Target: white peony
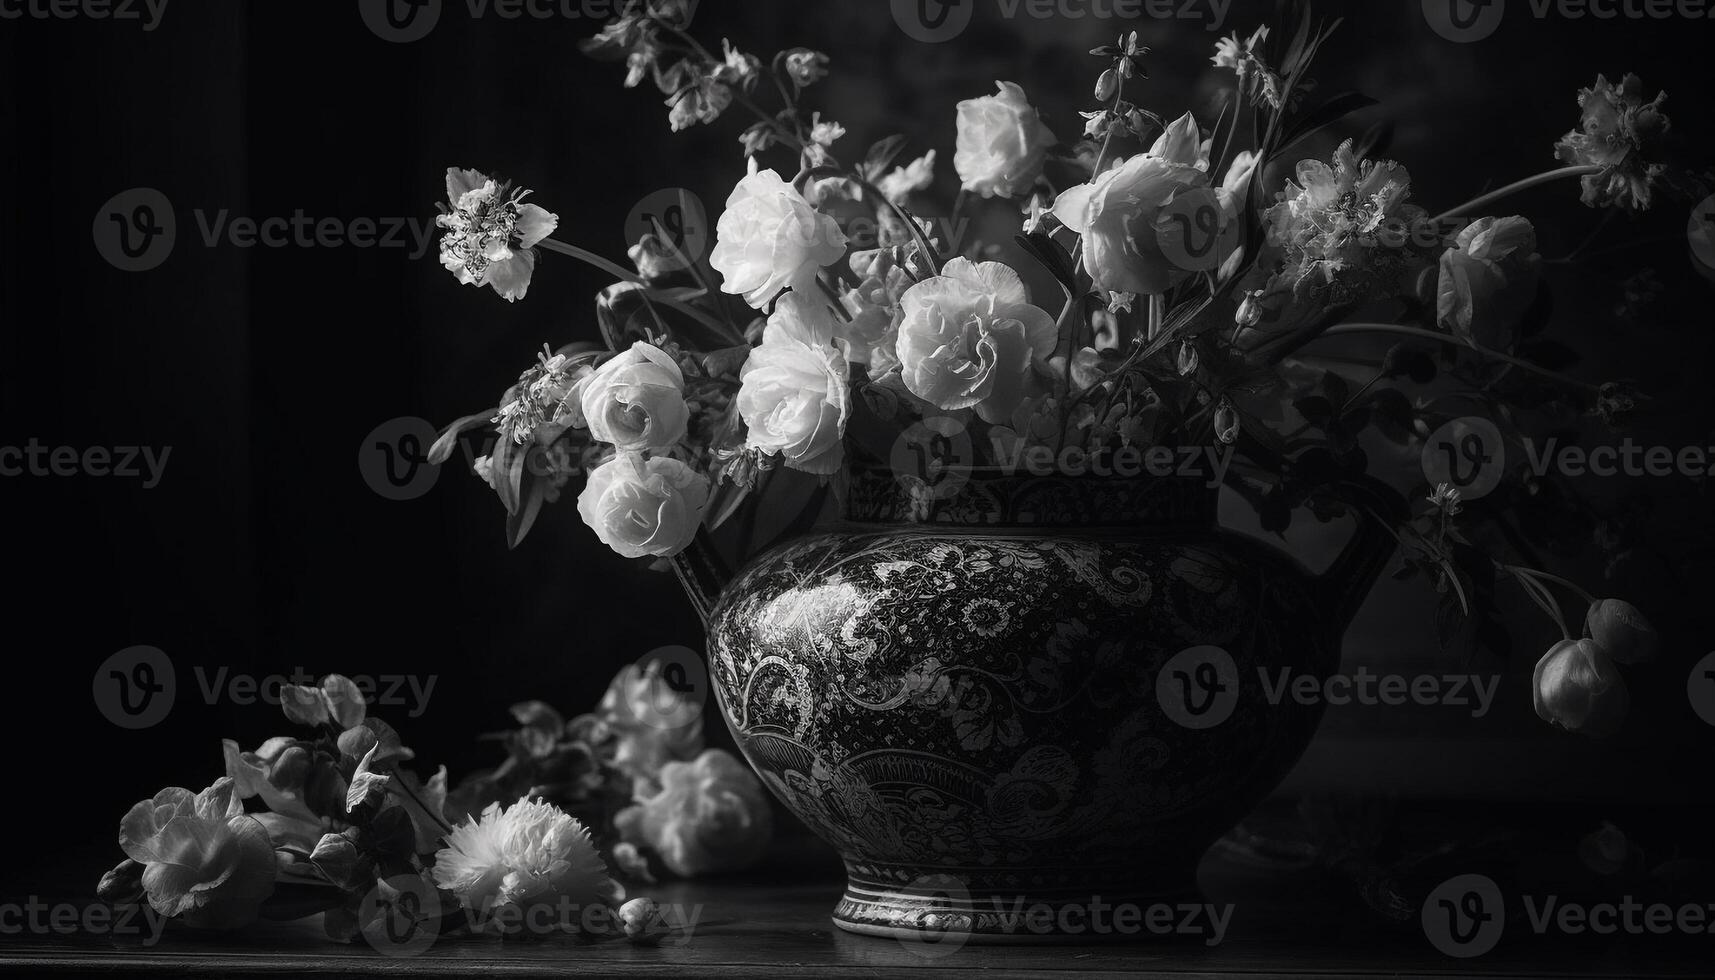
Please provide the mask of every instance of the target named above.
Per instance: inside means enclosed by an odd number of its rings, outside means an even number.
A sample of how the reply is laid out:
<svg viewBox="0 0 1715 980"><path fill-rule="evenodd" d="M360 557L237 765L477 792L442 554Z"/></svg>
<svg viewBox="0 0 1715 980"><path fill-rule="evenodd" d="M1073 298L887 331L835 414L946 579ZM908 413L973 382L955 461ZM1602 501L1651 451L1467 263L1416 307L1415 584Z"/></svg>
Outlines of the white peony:
<svg viewBox="0 0 1715 980"><path fill-rule="evenodd" d="M699 529L710 491L707 479L679 460L663 456L646 460L635 454L623 453L594 470L578 500L579 513L602 541L623 557L670 557L687 548Z"/></svg>
<svg viewBox="0 0 1715 980"><path fill-rule="evenodd" d="M843 435L852 406L846 359L835 345L833 315L820 299L794 293L782 297L765 327L761 345L752 351L741 373L742 386L737 398L737 407L748 428L747 446L782 456L788 466L811 474L828 475L838 470L844 460Z"/></svg>
<svg viewBox="0 0 1715 980"><path fill-rule="evenodd" d="M1024 284L1015 271L1000 263L974 263L958 257L947 263L942 274L912 286L903 296L897 350L904 383L910 392L944 410L972 408L987 422L1004 425L1034 387L1035 364L1051 356L1058 340L1054 317L1029 303Z"/></svg>
<svg viewBox="0 0 1715 980"><path fill-rule="evenodd" d="M548 803L522 799L507 808L491 802L478 818L471 818L446 836L446 847L436 853L432 875L436 885L455 894L463 907L493 912L500 906L530 907L555 905L563 900L578 909L617 901L622 896L582 823Z"/></svg>
<svg viewBox="0 0 1715 980"><path fill-rule="evenodd" d="M842 259L847 240L834 218L819 212L793 187L772 170L761 170L744 177L733 191L717 224L717 242L709 261L723 277L722 291L743 296L752 308L761 309L787 288L810 293L821 269Z"/></svg>
<svg viewBox="0 0 1715 980"><path fill-rule="evenodd" d="M684 395L684 383L681 369L663 350L641 341L608 361L581 383L580 408L592 437L627 452L665 452L685 437L689 414Z"/></svg>
<svg viewBox="0 0 1715 980"><path fill-rule="evenodd" d="M957 135L954 165L964 189L988 198L996 196L1018 196L1031 187L1042 173L1046 150L1056 142L1056 137L1042 121L1036 109L1030 105L1022 88L1013 82L997 82L998 94L960 102L957 107Z"/></svg>

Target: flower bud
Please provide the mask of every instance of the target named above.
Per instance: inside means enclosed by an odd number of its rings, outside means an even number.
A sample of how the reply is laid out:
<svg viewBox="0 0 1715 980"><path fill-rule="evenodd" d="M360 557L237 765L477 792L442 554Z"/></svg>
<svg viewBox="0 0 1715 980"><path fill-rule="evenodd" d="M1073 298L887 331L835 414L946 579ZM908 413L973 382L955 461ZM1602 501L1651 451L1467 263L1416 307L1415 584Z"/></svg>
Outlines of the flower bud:
<svg viewBox="0 0 1715 980"><path fill-rule="evenodd" d="M146 895L142 882L145 865L129 857L104 874L96 890L98 898L113 905L123 906L140 904Z"/></svg>
<svg viewBox="0 0 1715 980"><path fill-rule="evenodd" d="M1618 730L1629 707L1629 696L1623 680L1601 646L1591 638L1558 642L1537 664L1533 677L1533 698L1537 714L1546 721L1569 730L1596 737L1604 737Z"/></svg>
<svg viewBox="0 0 1715 980"><path fill-rule="evenodd" d="M1215 413L1214 424L1217 437L1222 444L1231 445L1236 442L1240 431L1240 422L1237 411L1229 401L1223 400Z"/></svg>
<svg viewBox="0 0 1715 980"><path fill-rule="evenodd" d="M1235 323L1242 327L1253 327L1261 321L1264 310L1260 300L1260 290L1246 293L1235 314Z"/></svg>
<svg viewBox="0 0 1715 980"><path fill-rule="evenodd" d="M673 931L664 920L658 903L649 898L637 898L626 902L618 910L617 915L628 940L639 945L655 945Z"/></svg>
<svg viewBox="0 0 1715 980"><path fill-rule="evenodd" d="M1199 365L1199 354L1195 345L1188 341L1184 341L1181 345L1178 353L1177 364L1178 373L1184 377L1188 377L1196 373Z"/></svg>
<svg viewBox="0 0 1715 980"><path fill-rule="evenodd" d="M1094 95L1097 102L1106 102L1114 98L1118 90L1119 80L1117 71L1110 67L1101 74L1096 85Z"/></svg>
<svg viewBox="0 0 1715 980"><path fill-rule="evenodd" d="M1658 633L1635 606L1622 600L1609 598L1600 600L1591 607L1586 618L1586 634L1603 648L1615 662L1625 664L1643 663L1654 659L1658 645Z"/></svg>

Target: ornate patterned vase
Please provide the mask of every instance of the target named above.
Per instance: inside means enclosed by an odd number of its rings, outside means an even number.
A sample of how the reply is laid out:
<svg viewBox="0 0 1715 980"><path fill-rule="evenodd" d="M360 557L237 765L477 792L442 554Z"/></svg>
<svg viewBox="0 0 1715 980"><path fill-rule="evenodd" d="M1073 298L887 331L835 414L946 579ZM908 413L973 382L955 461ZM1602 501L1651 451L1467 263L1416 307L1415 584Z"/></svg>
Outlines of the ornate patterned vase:
<svg viewBox="0 0 1715 980"><path fill-rule="evenodd" d="M1033 929L1020 928L1019 910L1159 905L1195 896L1195 868L1207 848L1277 785L1307 745L1320 719L1320 708L1267 697L1258 670L1325 677L1337 668L1342 633L1391 551L1392 539L1367 520L1332 566L1318 577L1287 555L1216 525L1215 493L1203 479L975 478L947 499L924 501L883 473L854 475L842 522L756 557L727 586L709 614L710 675L724 716L749 762L787 807L842 854L850 878L833 920L848 931L905 937L950 928L980 940L1062 940L1069 917L1039 916Z"/></svg>

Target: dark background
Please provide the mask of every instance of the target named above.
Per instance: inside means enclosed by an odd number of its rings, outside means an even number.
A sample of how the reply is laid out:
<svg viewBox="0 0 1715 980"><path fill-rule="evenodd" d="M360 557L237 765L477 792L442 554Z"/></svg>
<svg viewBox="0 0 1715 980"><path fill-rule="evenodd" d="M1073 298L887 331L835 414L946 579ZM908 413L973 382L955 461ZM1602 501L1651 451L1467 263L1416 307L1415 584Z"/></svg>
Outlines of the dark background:
<svg viewBox="0 0 1715 980"><path fill-rule="evenodd" d="M398 416L444 422L491 405L543 344L594 338L593 296L607 278L559 256L545 255L524 303L457 285L430 254L414 261L401 249L204 247L191 214L432 219L449 164L515 177L562 219L558 236L623 262L625 217L648 191L681 185L701 195L713 217L741 171L741 114L673 135L655 89L622 90L622 68L585 59L575 45L599 26L587 19L472 19L455 1L428 39L388 44L366 29L353 4L173 0L156 32L120 22L0 21L0 199L0 444L172 446L164 481L152 491L120 478L0 478L6 553L5 825L30 843L7 886L52 879L67 849L111 840L125 808L168 784L200 789L221 773L220 737L253 745L287 729L275 708L203 702L192 670L436 675L429 713L415 720L384 710L424 761L462 773L495 760L474 736L507 725L507 704L541 697L571 714L591 707L618 666L661 644L701 645L699 627L671 578L611 555L580 523L569 491L516 552L505 549L501 508L485 486L450 464L430 494L400 503L372 492L356 466L366 433ZM1455 46L1430 32L1415 0L1320 5L1350 18L1319 62L1322 94L1358 87L1383 102L1347 128L1390 117L1424 205L1446 209L1492 185L1553 167L1551 142L1577 121L1576 88L1632 69L1667 91L1687 158L1711 160L1706 98L1712 22L1540 22L1519 14L1485 42ZM1708 780L1711 731L1687 719L1683 677L1710 637L1695 583L1708 553L1706 484L1594 485L1598 499L1642 493L1658 504L1652 533L1668 552L1643 595L1672 638L1660 670L1634 685L1635 725L1602 746L1547 729L1529 711L1528 668L1552 638L1540 620L1523 618L1497 716L1475 726L1440 715L1337 712L1288 789L1346 788L1410 794L1598 799L1593 808L1681 804ZM1189 106L1209 125L1214 34L1181 22L1003 21L987 3L959 42L932 47L905 38L884 3L704 0L694 32L713 48L724 35L763 57L799 43L832 53L835 75L809 101L847 126L846 157L894 131L940 151L938 191L951 202L954 103L1020 81L1064 140L1077 137L1098 63L1085 50L1133 27L1156 49L1140 101L1170 117ZM1709 439L1712 424L1698 391L1711 354L1709 286L1692 275L1683 237L1688 203L1665 200L1655 214L1613 222L1593 251L1625 245L1596 262L1550 268L1561 297L1552 332L1590 355L1574 374L1639 377L1679 400L1655 438L1677 446ZM138 643L165 649L178 669L178 703L163 724L134 734L111 726L91 701L91 671L111 653ZM161 189L178 210L178 247L161 268L135 275L111 268L92 246L91 218L112 195L135 186ZM1383 588L1351 636L1348 659L1400 670L1438 667L1421 588ZM1508 202L1535 221L1545 258L1567 254L1598 222L1567 183ZM1616 315L1625 278L1655 265L1667 290L1641 321ZM1240 1L1222 30L1248 33L1269 5ZM1601 566L1570 564L1572 573L1599 582Z"/></svg>

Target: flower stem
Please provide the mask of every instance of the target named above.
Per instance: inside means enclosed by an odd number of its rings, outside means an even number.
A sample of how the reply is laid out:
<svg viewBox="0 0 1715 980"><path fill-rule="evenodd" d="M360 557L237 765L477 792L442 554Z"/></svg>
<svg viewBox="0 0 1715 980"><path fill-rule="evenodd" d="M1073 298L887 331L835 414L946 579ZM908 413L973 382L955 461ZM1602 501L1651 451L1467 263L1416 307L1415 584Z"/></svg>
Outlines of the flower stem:
<svg viewBox="0 0 1715 980"><path fill-rule="evenodd" d="M1437 225L1452 219L1469 216L1495 202L1528 189L1564 178L1584 176L1600 172L1602 168L1595 166L1579 165L1560 168L1520 180L1471 200L1434 218L1431 223Z"/></svg>
<svg viewBox="0 0 1715 980"><path fill-rule="evenodd" d="M454 829L446 820L441 812L436 808L430 808L396 773L394 778L389 780L387 784L390 788L396 788L415 803L429 816L433 819L438 826L446 835L450 835Z"/></svg>
<svg viewBox="0 0 1715 980"><path fill-rule="evenodd" d="M623 281L641 285L643 281L639 276L592 252L548 237L539 243L539 247L583 261Z"/></svg>
<svg viewBox="0 0 1715 980"><path fill-rule="evenodd" d="M1563 577L1540 570L1511 565L1501 565L1503 569L1515 575L1526 575L1536 579L1556 583L1577 595L1589 605L1594 605L1597 601L1594 595L1576 583Z"/></svg>
<svg viewBox="0 0 1715 980"><path fill-rule="evenodd" d="M1362 333L1388 333L1447 344L1471 349L1482 356L1510 364L1543 377L1571 387L1592 391L1600 391L1599 385L1573 378L1544 368L1516 356L1489 349L1446 333L1396 324L1368 323L1344 323L1329 328L1318 335L1322 337Z"/></svg>

